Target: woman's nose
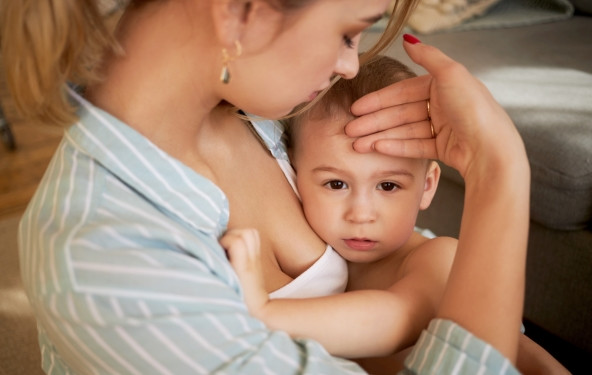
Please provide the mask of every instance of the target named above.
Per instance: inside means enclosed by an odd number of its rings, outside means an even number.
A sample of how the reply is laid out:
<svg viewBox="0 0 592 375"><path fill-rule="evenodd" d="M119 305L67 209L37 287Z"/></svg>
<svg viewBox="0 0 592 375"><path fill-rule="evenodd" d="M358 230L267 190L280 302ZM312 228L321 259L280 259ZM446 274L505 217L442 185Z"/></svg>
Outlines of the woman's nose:
<svg viewBox="0 0 592 375"><path fill-rule="evenodd" d="M342 53L338 60L335 73L346 79L350 79L354 78L357 74L359 69L359 61L358 50L359 36L354 39L355 48L345 48Z"/></svg>

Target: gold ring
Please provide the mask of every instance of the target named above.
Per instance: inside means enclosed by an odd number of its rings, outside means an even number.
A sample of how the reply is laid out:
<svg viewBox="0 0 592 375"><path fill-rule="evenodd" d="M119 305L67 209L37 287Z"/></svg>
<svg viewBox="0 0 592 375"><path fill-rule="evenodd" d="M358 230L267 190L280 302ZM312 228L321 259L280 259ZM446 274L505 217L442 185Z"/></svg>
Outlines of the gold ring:
<svg viewBox="0 0 592 375"><path fill-rule="evenodd" d="M429 122L430 123L431 137L435 139L436 135L433 123L432 123L430 111L430 100L428 99L426 100L427 112L427 119Z"/></svg>

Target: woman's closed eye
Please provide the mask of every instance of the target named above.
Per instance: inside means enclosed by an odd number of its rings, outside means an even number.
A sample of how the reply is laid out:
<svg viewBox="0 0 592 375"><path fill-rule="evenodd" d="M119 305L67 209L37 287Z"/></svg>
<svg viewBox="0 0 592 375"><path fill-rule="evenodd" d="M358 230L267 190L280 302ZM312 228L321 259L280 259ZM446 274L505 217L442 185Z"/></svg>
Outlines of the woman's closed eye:
<svg viewBox="0 0 592 375"><path fill-rule="evenodd" d="M353 49L355 46L354 39L348 36L349 35L344 35L343 37L343 41L346 47L350 49Z"/></svg>

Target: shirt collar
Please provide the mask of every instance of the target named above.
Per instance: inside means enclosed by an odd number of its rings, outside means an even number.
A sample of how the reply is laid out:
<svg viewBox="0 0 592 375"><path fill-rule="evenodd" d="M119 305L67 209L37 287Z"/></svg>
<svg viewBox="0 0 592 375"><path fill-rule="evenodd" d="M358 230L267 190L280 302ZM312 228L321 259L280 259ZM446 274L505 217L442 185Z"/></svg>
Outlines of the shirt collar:
<svg viewBox="0 0 592 375"><path fill-rule="evenodd" d="M251 124L271 153L276 159L288 160L285 129L282 123L278 121L264 119L251 115L246 116L251 119Z"/></svg>

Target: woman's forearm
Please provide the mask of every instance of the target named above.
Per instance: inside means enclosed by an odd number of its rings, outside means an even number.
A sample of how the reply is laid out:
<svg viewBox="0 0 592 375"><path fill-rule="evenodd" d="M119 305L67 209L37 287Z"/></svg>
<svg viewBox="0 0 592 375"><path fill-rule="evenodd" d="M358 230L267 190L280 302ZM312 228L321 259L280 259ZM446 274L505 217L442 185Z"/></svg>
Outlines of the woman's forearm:
<svg viewBox="0 0 592 375"><path fill-rule="evenodd" d="M510 359L515 361L517 353L518 337L523 305L526 254L529 220L530 169L523 153L519 148L515 158L507 156L499 159L499 168L486 163L481 169L466 177L465 203L457 252L449 280L438 315L443 318L451 319L491 344Z"/></svg>

